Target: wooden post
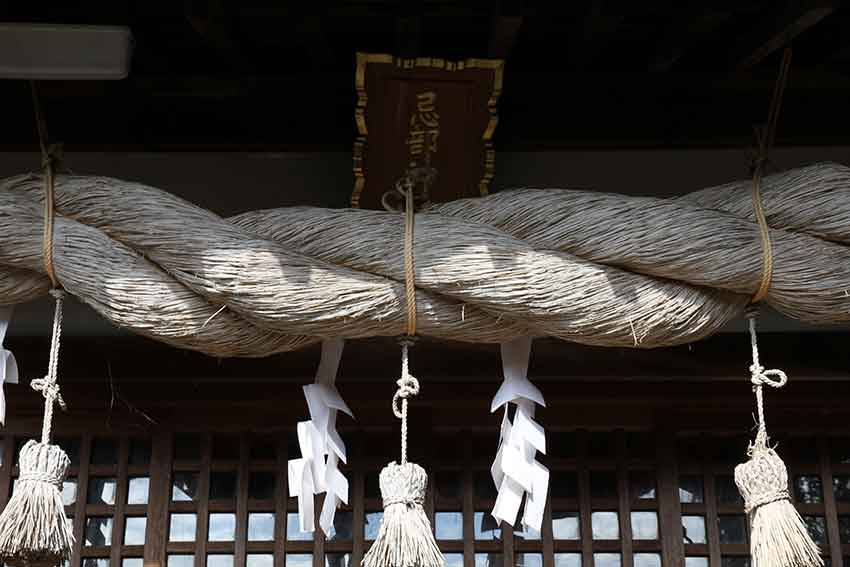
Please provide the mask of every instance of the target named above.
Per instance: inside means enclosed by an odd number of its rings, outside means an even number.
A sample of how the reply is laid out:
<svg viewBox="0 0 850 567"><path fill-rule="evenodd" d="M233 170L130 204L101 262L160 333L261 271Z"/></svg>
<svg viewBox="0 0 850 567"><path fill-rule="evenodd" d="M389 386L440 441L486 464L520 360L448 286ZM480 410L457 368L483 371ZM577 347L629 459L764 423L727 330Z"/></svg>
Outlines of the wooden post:
<svg viewBox="0 0 850 567"><path fill-rule="evenodd" d="M148 511L144 551L144 567L163 567L166 563L166 550L168 534L168 507L170 494L172 451L172 438L169 433L162 431L157 431L152 439L149 488Z"/></svg>
<svg viewBox="0 0 850 567"><path fill-rule="evenodd" d="M662 558L664 567L682 567L684 560L684 547L682 535L681 505L678 496L678 470L675 447L675 431L671 428L661 426L657 432L658 484L659 521L662 538Z"/></svg>

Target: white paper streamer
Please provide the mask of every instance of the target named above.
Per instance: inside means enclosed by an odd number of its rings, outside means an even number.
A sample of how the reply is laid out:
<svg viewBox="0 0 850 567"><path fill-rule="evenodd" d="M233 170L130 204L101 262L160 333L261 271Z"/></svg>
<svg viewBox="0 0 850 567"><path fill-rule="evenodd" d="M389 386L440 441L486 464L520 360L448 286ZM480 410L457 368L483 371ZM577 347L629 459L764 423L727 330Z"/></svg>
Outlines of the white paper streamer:
<svg viewBox="0 0 850 567"><path fill-rule="evenodd" d="M549 484L549 470L535 459L536 452L546 453L545 433L542 426L534 421L535 403L545 407L545 401L540 390L528 380L527 375L532 338L525 337L501 344L504 381L494 397L491 406L491 413L504 406L504 416L502 421L499 448L491 469L492 478L498 490L498 494L492 514L495 519L514 525L524 496L526 500L522 522L525 529L531 529L540 532ZM513 422L509 419L510 403L516 406Z"/></svg>
<svg viewBox="0 0 850 567"><path fill-rule="evenodd" d="M0 424L5 425L6 411L6 404L4 388L4 384L9 383L14 384L18 384L18 367L14 355L3 347L4 338L11 320L13 309L12 307L0 307Z"/></svg>
<svg viewBox="0 0 850 567"><path fill-rule="evenodd" d="M313 532L315 523L314 494L326 493L318 524L326 535L330 535L336 510L340 502L348 504L349 483L338 467L339 461L346 462L346 448L336 429L336 416L338 411L354 416L337 391L335 382L344 344L342 339L323 340L321 359L314 383L303 387L311 420L297 423L297 433L301 458L288 461L289 496L298 498L299 522L301 532Z"/></svg>

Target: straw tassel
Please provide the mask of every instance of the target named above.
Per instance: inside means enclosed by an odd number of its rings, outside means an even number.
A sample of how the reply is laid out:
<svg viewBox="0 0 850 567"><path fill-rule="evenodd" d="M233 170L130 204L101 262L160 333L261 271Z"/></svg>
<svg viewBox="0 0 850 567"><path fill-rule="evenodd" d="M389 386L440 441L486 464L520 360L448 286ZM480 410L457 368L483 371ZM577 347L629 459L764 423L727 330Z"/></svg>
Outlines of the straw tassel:
<svg viewBox="0 0 850 567"><path fill-rule="evenodd" d="M14 567L53 566L70 559L74 538L71 524L66 517L61 495L62 485L71 461L60 447L50 444L53 408L54 402L65 408L57 383L58 356L61 334L62 309L64 294L61 290L52 290L52 294L56 300L49 368L46 378L32 381L32 388L42 392L45 399L45 408L41 443L31 439L22 448L19 455L20 475L15 490L0 517L0 560Z"/></svg>
<svg viewBox="0 0 850 567"><path fill-rule="evenodd" d="M765 370L759 361L755 327L756 310L749 310L748 315L754 364L750 367L758 414L758 430L755 440L748 449L749 460L735 467L735 481L745 502L745 508L750 523L752 567L819 567L824 564L818 547L812 540L802 519L790 500L788 489L788 473L785 464L773 448L769 447L764 416L762 387L764 383L778 389L786 384L787 376L780 370Z"/></svg>
<svg viewBox="0 0 850 567"><path fill-rule="evenodd" d="M443 567L445 560L435 541L431 526L423 508L428 479L426 471L417 464L407 462L407 413L408 397L418 395L419 383L408 371L408 343L402 343L402 376L398 381L399 388L393 400L393 413L402 420L401 463L391 462L380 473L379 482L384 508L384 513L378 536L362 561L363 567Z"/></svg>
<svg viewBox="0 0 850 567"><path fill-rule="evenodd" d="M13 494L0 518L0 558L8 565L25 567L39 565L52 566L70 558L70 552L74 539L71 523L66 519L61 493L61 487L70 463L64 451L57 446L30 440L21 448L19 459L21 473Z"/></svg>

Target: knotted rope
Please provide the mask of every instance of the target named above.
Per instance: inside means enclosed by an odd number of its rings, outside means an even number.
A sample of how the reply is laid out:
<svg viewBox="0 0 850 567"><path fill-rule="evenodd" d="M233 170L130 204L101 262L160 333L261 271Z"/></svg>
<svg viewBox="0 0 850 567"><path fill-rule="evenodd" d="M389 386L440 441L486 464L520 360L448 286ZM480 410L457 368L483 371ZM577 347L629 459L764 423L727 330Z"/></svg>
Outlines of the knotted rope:
<svg viewBox="0 0 850 567"><path fill-rule="evenodd" d="M748 323L752 354L752 363L749 368L751 375L751 381L756 400L758 430L755 442L748 448L748 454L752 455L753 451L767 446L769 438L766 431L766 427L763 396L763 386L766 385L776 389L784 387L788 380L785 372L778 369L767 369L760 363L756 329L756 322L758 310L754 305L747 309L746 315Z"/></svg>
<svg viewBox="0 0 850 567"><path fill-rule="evenodd" d="M416 287L414 265L414 246L415 212L416 207L415 194L417 181L421 183L423 194L427 196L427 187L433 179L434 170L421 168L408 171L403 178L395 184L396 193L404 197L404 266L405 294L407 310L407 336L399 340L402 350L401 376L397 382L398 388L392 400L392 407L394 415L401 420L401 465L407 464L408 410L408 398L418 395L420 388L418 380L409 373L409 348L415 344L417 311L416 306ZM398 210L389 202L392 192L387 192L382 197L382 204L387 211Z"/></svg>
<svg viewBox="0 0 850 567"><path fill-rule="evenodd" d="M58 365L61 340L61 332L65 292L60 289L54 289L49 292L55 299L55 305L52 336L48 370L44 378L32 380L30 384L32 389L41 392L45 400L42 434L42 443L49 444L51 437L52 423L54 408L54 403L58 403L63 410L68 409L61 395L58 379Z"/></svg>
<svg viewBox="0 0 850 567"><path fill-rule="evenodd" d="M397 381L398 389L394 395L392 403L392 407L394 415L401 420L401 459L400 464L407 464L408 420L408 399L419 394L420 388L418 380L409 373L409 348L414 342L410 339L406 338L401 341L402 351L402 360L401 377Z"/></svg>
<svg viewBox="0 0 850 567"><path fill-rule="evenodd" d="M770 447L764 415L763 392L764 385L779 389L787 383L787 376L779 369L766 370L760 361L756 336L755 309L753 305L747 312L753 359L750 369L751 381L756 398L758 430L755 440L748 447L748 460L735 468L734 474L735 482L744 500L744 506L750 525L750 546L753 567L817 567L823 565L819 549L809 535L805 524L790 500L787 467L774 449Z"/></svg>
<svg viewBox="0 0 850 567"><path fill-rule="evenodd" d="M49 144L47 124L40 102L35 81L30 81L31 92L39 144L41 152L45 183L44 208L44 224L42 250L45 272L51 281L53 289L48 293L55 299L55 305L48 371L44 378L32 380L30 384L33 390L41 392L45 400L45 409L43 418L42 443L46 444L50 443L54 403L58 403L63 410L68 409L61 395L58 383L58 364L65 293L61 288L55 271L54 260L55 189L55 168L60 159L61 146Z"/></svg>

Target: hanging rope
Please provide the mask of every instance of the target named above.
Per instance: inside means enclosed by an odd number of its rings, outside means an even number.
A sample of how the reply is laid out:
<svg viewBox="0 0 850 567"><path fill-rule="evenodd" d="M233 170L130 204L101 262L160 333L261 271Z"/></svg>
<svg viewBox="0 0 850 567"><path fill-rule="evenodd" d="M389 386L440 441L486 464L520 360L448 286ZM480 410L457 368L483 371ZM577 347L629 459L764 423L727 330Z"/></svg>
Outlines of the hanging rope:
<svg viewBox="0 0 850 567"><path fill-rule="evenodd" d="M59 288L59 283L55 271L54 263L53 244L55 208L55 178L56 168L61 159L61 145L57 144L50 145L46 121L40 102L35 81L30 81L31 93L37 130L42 160L41 164L44 171L45 192L44 203L44 220L43 253L45 272L50 279L53 288Z"/></svg>
<svg viewBox="0 0 850 567"><path fill-rule="evenodd" d="M786 48L764 129L757 132L758 152L753 165L752 202L761 235L763 262L761 281L746 312L752 353L750 377L756 400L757 422L758 431L747 452L749 459L735 468L735 481L743 498L750 527L750 550L752 567L819 567L823 564L818 547L812 540L802 519L790 500L787 466L770 445L766 427L763 393L763 387L782 388L787 382L787 376L783 371L775 369L766 370L760 361L757 339L756 322L758 311L756 304L767 296L774 269L772 244L761 197L761 183L769 152L775 139L776 125L790 65L791 51Z"/></svg>
<svg viewBox="0 0 850 567"><path fill-rule="evenodd" d="M445 561L436 543L432 527L423 509L428 479L426 471L417 464L408 462L408 398L418 395L420 388L418 380L409 373L409 349L415 343L416 325L416 296L413 259L413 245L415 208L414 189L419 173L409 170L404 180L396 184L396 189L405 199L404 267L405 277L405 293L407 304L407 335L400 339L402 350L401 377L396 381L398 388L393 397L392 406L394 415L401 420L401 454L399 463L391 462L380 472L379 483L383 502L384 512L378 536L361 562L364 567L444 567ZM423 181L423 186L427 186L427 181Z"/></svg>
<svg viewBox="0 0 850 567"><path fill-rule="evenodd" d="M763 386L767 385L773 388L781 388L787 384L787 375L782 370L774 369L766 370L760 362L757 340L756 325L758 310L755 306L751 306L746 313L751 343L752 355L752 363L749 368L751 375L751 381L756 400L758 430L755 442L750 446L748 454L752 454L753 449L766 447L768 443L768 436L766 430L763 396Z"/></svg>
<svg viewBox="0 0 850 567"><path fill-rule="evenodd" d="M779 113L786 86L791 60L791 49L786 47L775 86L764 129L756 129L757 152L752 163L753 180L752 185L752 202L761 237L763 254L762 275L759 286L752 298L752 303L757 303L761 301L767 296L771 283L773 272L773 253L770 235L770 228L767 223L764 211L761 190L762 179L775 138Z"/></svg>
<svg viewBox="0 0 850 567"><path fill-rule="evenodd" d="M404 262L405 294L407 310L406 325L406 336L399 340L402 347L402 362L401 377L397 381L398 389L393 397L392 406L394 415L401 420L401 465L407 464L408 410L408 398L418 395L420 387L417 379L409 373L409 348L415 344L417 311L416 306L416 293L414 263L414 236L416 203L415 194L417 183L421 183L423 194L427 195L427 187L433 179L434 173L432 169L414 169L409 171L395 185L396 193L388 192L382 196L382 204L387 211L399 210L390 201L391 197L401 195L404 199L403 205L405 218L404 233Z"/></svg>
<svg viewBox="0 0 850 567"><path fill-rule="evenodd" d="M45 399L42 434L42 443L46 444L50 443L54 403L58 403L63 410L67 409L58 384L58 364L65 293L61 288L55 272L54 259L55 175L56 166L60 159L60 145L50 145L46 120L40 102L35 82L30 81L32 99L43 167L45 172L44 219L43 241L42 246L45 271L50 279L53 287L50 293L55 299L54 316L48 370L44 378L31 380L31 388L41 392Z"/></svg>
<svg viewBox="0 0 850 567"><path fill-rule="evenodd" d="M62 289L55 289L50 292L55 299L55 307L48 370L44 378L32 380L30 384L32 389L41 392L45 400L45 406L43 419L42 438L41 442L47 444L51 442L52 422L55 402L64 410L68 409L61 395L58 379L58 365L61 340L61 331L65 293Z"/></svg>
<svg viewBox="0 0 850 567"><path fill-rule="evenodd" d="M418 380L409 373L409 347L413 344L412 340L406 338L401 341L402 349L402 364L401 377L397 381L398 389L393 397L392 406L394 415L401 420L401 459L400 464L407 464L408 419L408 398L413 397L419 394L420 388Z"/></svg>

